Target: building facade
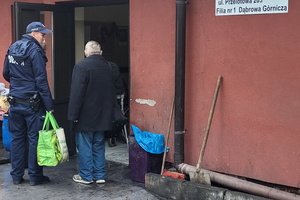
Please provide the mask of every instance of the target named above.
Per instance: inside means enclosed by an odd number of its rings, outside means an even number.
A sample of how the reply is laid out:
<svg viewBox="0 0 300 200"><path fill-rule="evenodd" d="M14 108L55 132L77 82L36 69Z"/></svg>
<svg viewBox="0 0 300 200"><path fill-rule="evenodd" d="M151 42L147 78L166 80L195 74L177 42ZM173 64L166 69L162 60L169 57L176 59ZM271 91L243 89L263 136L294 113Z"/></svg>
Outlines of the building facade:
<svg viewBox="0 0 300 200"><path fill-rule="evenodd" d="M251 8L244 5L235 5L242 11L235 15L222 15L222 10L215 5L222 1L188 0L186 7L186 29L184 126L186 130L184 134L184 162L191 165L196 165L202 144L218 76L223 76L202 166L205 169L291 187L300 188L300 181L297 175L300 174L300 153L299 149L300 143L300 113L299 93L300 87L300 23L299 16L300 2L296 0L289 0L286 11L278 5L274 6L275 13L264 13L252 14ZM69 1L70 5L85 6L85 4L101 6L124 4L129 7L128 22L129 37L128 44L128 75L130 114L130 122L142 130L167 135L168 129L169 117L175 92L176 0L131 0L127 1L117 0L86 1ZM0 25L2 32L0 40L0 56L4 61L5 52L13 40L14 29L12 7L13 1L9 0L2 3ZM174 118L169 143L170 150L167 155L167 161L174 162ZM55 4L61 1L50 0L29 1L24 2ZM118 16L118 12L112 12L111 16ZM122 47L124 41L119 41Z"/></svg>

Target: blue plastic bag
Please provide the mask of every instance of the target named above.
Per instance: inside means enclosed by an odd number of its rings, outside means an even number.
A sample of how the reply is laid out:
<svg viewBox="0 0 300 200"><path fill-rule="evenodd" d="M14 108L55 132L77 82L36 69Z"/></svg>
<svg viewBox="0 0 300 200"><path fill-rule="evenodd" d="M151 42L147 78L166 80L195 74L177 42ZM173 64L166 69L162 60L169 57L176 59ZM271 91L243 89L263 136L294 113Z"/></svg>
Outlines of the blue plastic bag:
<svg viewBox="0 0 300 200"><path fill-rule="evenodd" d="M164 143L164 136L165 135L152 133L145 131L142 132L139 128L135 127L137 126L132 125L132 129L136 140L139 145L146 151L153 154L159 154L164 153L165 148Z"/></svg>
<svg viewBox="0 0 300 200"><path fill-rule="evenodd" d="M5 116L3 120L2 128L3 140L3 144L6 150L9 151L10 151L11 143L12 136L8 129L8 117Z"/></svg>

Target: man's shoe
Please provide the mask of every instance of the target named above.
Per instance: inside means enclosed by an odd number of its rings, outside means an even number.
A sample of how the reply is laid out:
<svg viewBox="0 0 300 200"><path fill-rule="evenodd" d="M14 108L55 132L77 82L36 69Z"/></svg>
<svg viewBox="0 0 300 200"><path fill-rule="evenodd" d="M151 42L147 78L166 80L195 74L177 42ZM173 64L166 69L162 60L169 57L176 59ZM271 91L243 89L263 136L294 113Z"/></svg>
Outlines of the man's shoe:
<svg viewBox="0 0 300 200"><path fill-rule="evenodd" d="M90 184L94 181L87 181L83 180L79 174L77 174L73 176L73 181L78 182L76 183Z"/></svg>
<svg viewBox="0 0 300 200"><path fill-rule="evenodd" d="M30 184L31 186L35 186L41 184L46 183L50 181L49 177L45 176L44 176L40 179L42 180L30 182Z"/></svg>
<svg viewBox="0 0 300 200"><path fill-rule="evenodd" d="M13 184L16 185L22 184L21 183L25 180L22 178L19 180L13 180Z"/></svg>
<svg viewBox="0 0 300 200"><path fill-rule="evenodd" d="M98 184L102 184L105 183L105 180L96 180L97 185Z"/></svg>

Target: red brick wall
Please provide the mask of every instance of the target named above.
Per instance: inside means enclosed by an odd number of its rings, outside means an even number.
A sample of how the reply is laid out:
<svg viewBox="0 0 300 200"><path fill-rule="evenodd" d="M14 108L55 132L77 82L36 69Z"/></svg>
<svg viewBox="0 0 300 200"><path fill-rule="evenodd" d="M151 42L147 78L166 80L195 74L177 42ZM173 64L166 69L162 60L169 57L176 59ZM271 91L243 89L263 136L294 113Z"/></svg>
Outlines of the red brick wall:
<svg viewBox="0 0 300 200"><path fill-rule="evenodd" d="M300 111L300 70L299 66L300 44L300 24L299 15L300 3L296 0L289 0L289 14L246 15L242 16L215 16L215 2L203 0L189 0L187 7L186 81L185 126L187 130L185 137L185 163L195 165L198 159L216 84L218 75L224 76L222 82L204 158L203 168L217 171L300 188L299 173L300 153L299 149L300 143ZM175 39L175 0L162 1L158 0L147 1L131 0L130 5L131 109L131 122L142 129L152 132L166 134L170 109L174 91ZM138 98L155 100L155 106L149 106L135 102ZM167 161L173 161L173 137L171 137L170 150L167 157Z"/></svg>

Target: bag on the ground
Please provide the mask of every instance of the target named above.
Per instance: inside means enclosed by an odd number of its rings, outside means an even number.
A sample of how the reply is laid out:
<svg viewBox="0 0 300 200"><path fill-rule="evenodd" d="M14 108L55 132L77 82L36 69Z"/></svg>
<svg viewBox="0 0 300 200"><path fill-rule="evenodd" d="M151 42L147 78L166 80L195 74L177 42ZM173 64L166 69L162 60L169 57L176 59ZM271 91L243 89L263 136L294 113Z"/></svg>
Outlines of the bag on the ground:
<svg viewBox="0 0 300 200"><path fill-rule="evenodd" d="M9 151L10 151L11 147L11 142L12 136L8 128L8 116L5 116L3 120L2 127L2 136L3 144L6 150Z"/></svg>
<svg viewBox="0 0 300 200"><path fill-rule="evenodd" d="M58 126L58 125L54 117L51 113L47 112L43 127L43 129L39 131L39 137L37 149L37 156L38 164L41 166L55 166L60 163L65 162L69 160L68 150L65 139L64 130ZM49 131L49 127L50 123L53 129Z"/></svg>
<svg viewBox="0 0 300 200"><path fill-rule="evenodd" d="M164 135L162 134L151 133L146 131L142 131L137 127L133 125L132 124L132 129L136 140L139 145L146 151L153 154L160 154L164 153L165 148L164 143ZM167 150L168 152L168 147Z"/></svg>

